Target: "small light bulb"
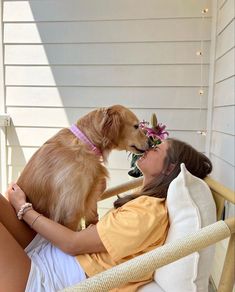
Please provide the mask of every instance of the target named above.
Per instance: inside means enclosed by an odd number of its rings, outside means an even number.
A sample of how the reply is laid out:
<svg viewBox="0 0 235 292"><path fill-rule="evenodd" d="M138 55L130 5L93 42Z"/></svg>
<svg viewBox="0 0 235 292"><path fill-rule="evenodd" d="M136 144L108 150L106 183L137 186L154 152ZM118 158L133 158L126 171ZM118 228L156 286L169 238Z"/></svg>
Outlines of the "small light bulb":
<svg viewBox="0 0 235 292"><path fill-rule="evenodd" d="M208 8L204 8L202 11L203 14L205 14L210 10Z"/></svg>
<svg viewBox="0 0 235 292"><path fill-rule="evenodd" d="M202 51L197 51L196 54L198 56L202 56L203 55Z"/></svg>
<svg viewBox="0 0 235 292"><path fill-rule="evenodd" d="M199 91L199 95L203 95L204 93L204 92L201 88Z"/></svg>
<svg viewBox="0 0 235 292"><path fill-rule="evenodd" d="M206 132L204 131L197 131L196 133L203 136L206 136Z"/></svg>

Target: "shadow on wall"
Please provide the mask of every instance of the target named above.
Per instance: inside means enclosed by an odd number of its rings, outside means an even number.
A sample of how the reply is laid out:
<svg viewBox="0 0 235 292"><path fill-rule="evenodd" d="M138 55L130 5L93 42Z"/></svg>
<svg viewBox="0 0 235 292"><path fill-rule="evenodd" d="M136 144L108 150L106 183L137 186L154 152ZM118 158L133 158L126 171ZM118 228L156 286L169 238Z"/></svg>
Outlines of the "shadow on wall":
<svg viewBox="0 0 235 292"><path fill-rule="evenodd" d="M22 169L21 165L25 165L26 163L26 154L21 146L20 148L19 145L21 145L21 143L17 134L16 131L14 124L12 123L10 127L7 127L7 142L9 146L8 147L8 154L7 158L8 162L7 161L8 169L8 183L13 182L11 181L16 181ZM14 168L13 166L14 163Z"/></svg>

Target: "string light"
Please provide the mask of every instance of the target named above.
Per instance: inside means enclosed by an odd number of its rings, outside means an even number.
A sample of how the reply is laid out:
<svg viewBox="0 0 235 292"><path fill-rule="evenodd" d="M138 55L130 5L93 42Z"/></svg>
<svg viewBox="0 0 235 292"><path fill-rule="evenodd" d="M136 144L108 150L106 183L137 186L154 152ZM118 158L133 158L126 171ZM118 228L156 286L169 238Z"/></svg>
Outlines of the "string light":
<svg viewBox="0 0 235 292"><path fill-rule="evenodd" d="M197 131L197 134L199 134L203 136L206 136L206 131Z"/></svg>
<svg viewBox="0 0 235 292"><path fill-rule="evenodd" d="M203 52L202 54L202 51L197 51L196 54L198 56L202 56Z"/></svg>
<svg viewBox="0 0 235 292"><path fill-rule="evenodd" d="M205 14L210 10L208 8L204 8L202 11L203 14Z"/></svg>
<svg viewBox="0 0 235 292"><path fill-rule="evenodd" d="M202 96L204 95L203 84L203 59L204 49L202 35L201 37L200 50L197 50L196 53L197 56L200 57L200 88L198 91L198 93L200 97L200 105L199 120L199 124L202 119L201 114L202 116ZM201 10L202 15L201 28L201 32L202 34L204 21L205 14L210 10L207 8L205 8ZM200 130L196 133L202 136L206 136L206 131Z"/></svg>

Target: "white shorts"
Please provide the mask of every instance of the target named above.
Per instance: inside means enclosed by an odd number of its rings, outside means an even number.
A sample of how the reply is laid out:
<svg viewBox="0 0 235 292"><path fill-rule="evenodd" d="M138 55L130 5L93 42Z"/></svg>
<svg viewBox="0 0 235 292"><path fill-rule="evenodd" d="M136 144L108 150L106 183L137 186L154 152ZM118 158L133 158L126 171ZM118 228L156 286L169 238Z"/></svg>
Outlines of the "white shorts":
<svg viewBox="0 0 235 292"><path fill-rule="evenodd" d="M49 242L38 234L26 248L25 251L31 260L31 267L29 275L25 292L54 292L62 289L69 286L74 285L87 278L82 268L79 264L75 257L66 254L54 246Z"/></svg>

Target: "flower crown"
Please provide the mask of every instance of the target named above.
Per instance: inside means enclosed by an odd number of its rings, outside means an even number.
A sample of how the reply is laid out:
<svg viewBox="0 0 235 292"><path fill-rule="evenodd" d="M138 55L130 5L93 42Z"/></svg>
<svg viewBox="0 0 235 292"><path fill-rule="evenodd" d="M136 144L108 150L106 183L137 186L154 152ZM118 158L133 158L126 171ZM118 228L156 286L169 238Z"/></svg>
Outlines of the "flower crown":
<svg viewBox="0 0 235 292"><path fill-rule="evenodd" d="M149 127L150 123L144 120L143 121L139 123L139 127L143 130L148 138L148 141L149 147L154 147L154 146L162 143L162 141L166 139L169 135L169 134L166 130L165 132L166 127L167 126L160 123L158 123L157 118L155 114L152 114L151 121L151 123L152 127ZM142 176L142 175L141 171L137 168L136 163L136 161L143 155L140 155L132 153L131 166L131 170L127 173L131 176L136 177Z"/></svg>
<svg viewBox="0 0 235 292"><path fill-rule="evenodd" d="M143 121L139 123L139 127L144 130L145 133L149 140L150 147L159 144L169 136L169 134L166 130L165 132L166 126L161 123L158 123L157 118L155 114L153 114L151 118L151 121L152 127L148 127L150 123L144 120Z"/></svg>

